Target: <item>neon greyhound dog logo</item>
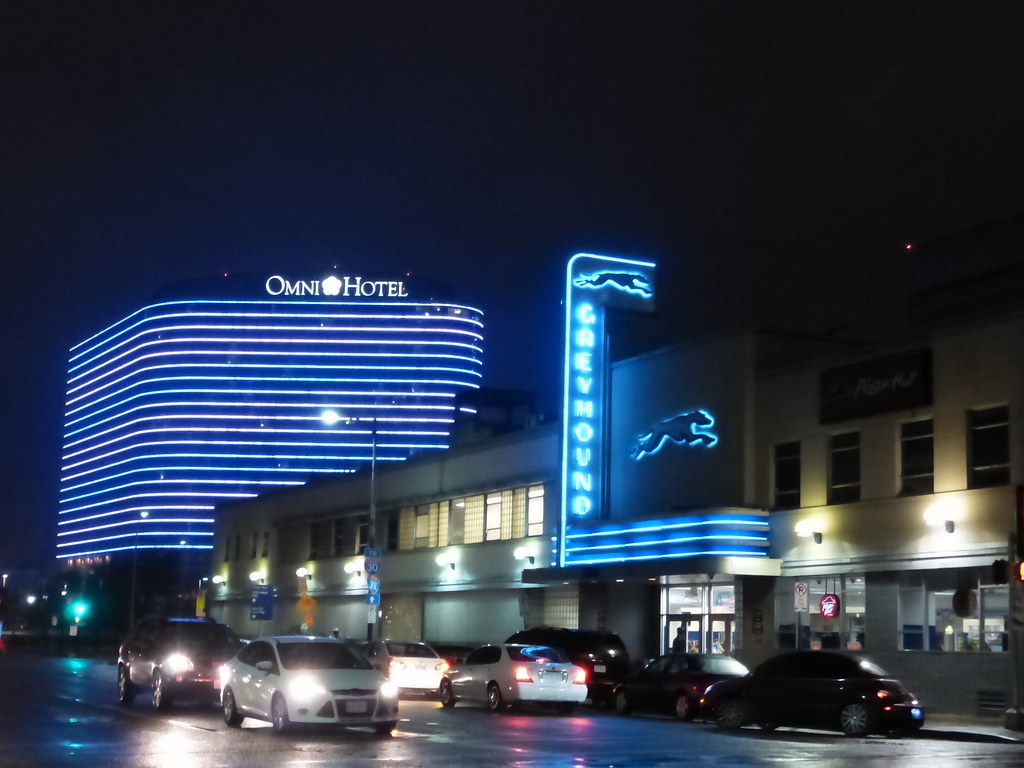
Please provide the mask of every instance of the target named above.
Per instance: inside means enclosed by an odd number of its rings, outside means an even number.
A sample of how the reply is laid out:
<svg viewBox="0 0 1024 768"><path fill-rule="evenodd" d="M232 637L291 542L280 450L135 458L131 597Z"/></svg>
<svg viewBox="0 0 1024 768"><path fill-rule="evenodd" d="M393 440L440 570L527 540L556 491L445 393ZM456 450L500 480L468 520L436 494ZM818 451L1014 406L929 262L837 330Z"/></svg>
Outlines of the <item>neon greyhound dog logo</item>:
<svg viewBox="0 0 1024 768"><path fill-rule="evenodd" d="M630 455L632 459L638 460L661 449L667 440L680 445L694 445L701 443L706 447L713 447L718 441L718 436L710 431L715 422L713 415L702 409L686 412L659 422L651 432L638 437L637 442Z"/></svg>
<svg viewBox="0 0 1024 768"><path fill-rule="evenodd" d="M608 286L630 293L636 293L646 298L653 296L653 290L650 282L644 275L633 272L609 271L602 271L589 274L581 274L574 279L573 284L578 287L599 289Z"/></svg>

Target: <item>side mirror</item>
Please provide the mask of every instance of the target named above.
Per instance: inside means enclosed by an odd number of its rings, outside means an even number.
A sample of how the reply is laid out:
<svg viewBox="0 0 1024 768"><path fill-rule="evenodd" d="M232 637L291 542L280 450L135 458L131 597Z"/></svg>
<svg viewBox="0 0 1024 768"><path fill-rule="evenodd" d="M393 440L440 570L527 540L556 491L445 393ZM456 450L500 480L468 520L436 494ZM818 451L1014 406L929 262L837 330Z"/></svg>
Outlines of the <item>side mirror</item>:
<svg viewBox="0 0 1024 768"><path fill-rule="evenodd" d="M272 661L266 660L258 661L255 666L257 670L266 673L270 673L273 669L274 666Z"/></svg>

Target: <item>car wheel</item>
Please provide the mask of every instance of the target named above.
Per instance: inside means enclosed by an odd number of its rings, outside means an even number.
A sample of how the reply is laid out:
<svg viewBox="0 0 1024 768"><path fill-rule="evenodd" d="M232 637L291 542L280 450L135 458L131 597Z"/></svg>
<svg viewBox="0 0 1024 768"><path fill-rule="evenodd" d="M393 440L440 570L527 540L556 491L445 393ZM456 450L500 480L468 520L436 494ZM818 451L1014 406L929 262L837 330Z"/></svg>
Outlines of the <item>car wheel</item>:
<svg viewBox="0 0 1024 768"><path fill-rule="evenodd" d="M170 707L172 702L164 677L161 672L158 670L154 672L152 682L152 703L153 707L160 710L164 710Z"/></svg>
<svg viewBox="0 0 1024 768"><path fill-rule="evenodd" d="M233 693L230 688L226 688L223 693L222 702L222 708L224 720L227 725L231 727L238 727L245 717L238 711Z"/></svg>
<svg viewBox="0 0 1024 768"><path fill-rule="evenodd" d="M843 733L848 736L862 736L868 734L872 726L872 714L866 705L861 702L853 702L843 707L840 713L840 726Z"/></svg>
<svg viewBox="0 0 1024 768"><path fill-rule="evenodd" d="M737 699L727 699L719 704L716 713L716 722L719 727L730 729L736 729L742 727L746 720L746 709L744 703Z"/></svg>
<svg viewBox="0 0 1024 768"><path fill-rule="evenodd" d="M119 701L123 704L131 704L134 700L136 693L135 687L131 682L127 667L121 664L118 669L118 689Z"/></svg>
<svg viewBox="0 0 1024 768"><path fill-rule="evenodd" d="M271 704L271 721L274 728L278 733L283 733L289 730L291 725L284 696L276 693Z"/></svg>
<svg viewBox="0 0 1024 768"><path fill-rule="evenodd" d="M675 703L675 714L678 719L688 721L693 720L696 712L696 706L689 696L684 693L680 693L677 697Z"/></svg>
<svg viewBox="0 0 1024 768"><path fill-rule="evenodd" d="M387 735L391 734L397 726L397 721L388 721L386 722L374 724L374 729L377 734L383 735Z"/></svg>
<svg viewBox="0 0 1024 768"><path fill-rule="evenodd" d="M491 711L498 712L505 708L505 704L499 687L496 682L490 682L487 688L487 703L488 707Z"/></svg>
<svg viewBox="0 0 1024 768"><path fill-rule="evenodd" d="M455 706L456 701L450 680L444 679L440 683L438 695L443 708L451 708Z"/></svg>
<svg viewBox="0 0 1024 768"><path fill-rule="evenodd" d="M632 708L627 695L625 691L621 690L615 694L614 700L614 704L616 712L621 715L630 715Z"/></svg>

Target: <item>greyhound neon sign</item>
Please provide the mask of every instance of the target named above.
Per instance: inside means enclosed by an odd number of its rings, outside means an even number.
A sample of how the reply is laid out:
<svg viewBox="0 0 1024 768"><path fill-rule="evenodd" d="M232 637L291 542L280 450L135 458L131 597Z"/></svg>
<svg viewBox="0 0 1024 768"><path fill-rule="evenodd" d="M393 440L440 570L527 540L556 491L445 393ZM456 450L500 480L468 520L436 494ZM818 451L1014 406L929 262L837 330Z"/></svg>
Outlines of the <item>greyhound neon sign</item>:
<svg viewBox="0 0 1024 768"><path fill-rule="evenodd" d="M564 535L572 520L600 518L604 491L606 374L604 317L605 307L651 310L654 293L653 278L654 264L650 262L578 253L569 260L566 279L565 357L563 390L562 503L562 530ZM564 566L564 542L559 550L559 564Z"/></svg>

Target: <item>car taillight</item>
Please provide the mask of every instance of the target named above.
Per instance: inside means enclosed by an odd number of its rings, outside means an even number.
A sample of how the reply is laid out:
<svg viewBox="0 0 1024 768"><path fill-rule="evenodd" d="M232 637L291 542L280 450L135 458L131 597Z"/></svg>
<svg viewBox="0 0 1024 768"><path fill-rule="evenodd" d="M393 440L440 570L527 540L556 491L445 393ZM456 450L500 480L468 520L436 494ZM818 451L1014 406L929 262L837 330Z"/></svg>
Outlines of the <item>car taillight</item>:
<svg viewBox="0 0 1024 768"><path fill-rule="evenodd" d="M876 692L876 696L880 699L888 698L892 694L888 690L882 689L878 689Z"/></svg>
<svg viewBox="0 0 1024 768"><path fill-rule="evenodd" d="M586 684L587 675L585 670L581 668L577 668L575 672L573 683L576 684Z"/></svg>
<svg viewBox="0 0 1024 768"><path fill-rule="evenodd" d="M514 670L514 679L518 682L534 682L527 667L523 666L516 666Z"/></svg>
<svg viewBox="0 0 1024 768"><path fill-rule="evenodd" d="M443 673L448 671L450 667L448 663L442 660L435 665L435 670L439 671Z"/></svg>
<svg viewBox="0 0 1024 768"><path fill-rule="evenodd" d="M389 669L393 671L399 671L405 667L405 663L398 659L391 659L389 662Z"/></svg>

